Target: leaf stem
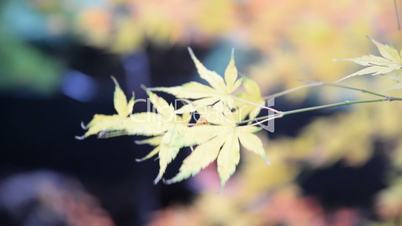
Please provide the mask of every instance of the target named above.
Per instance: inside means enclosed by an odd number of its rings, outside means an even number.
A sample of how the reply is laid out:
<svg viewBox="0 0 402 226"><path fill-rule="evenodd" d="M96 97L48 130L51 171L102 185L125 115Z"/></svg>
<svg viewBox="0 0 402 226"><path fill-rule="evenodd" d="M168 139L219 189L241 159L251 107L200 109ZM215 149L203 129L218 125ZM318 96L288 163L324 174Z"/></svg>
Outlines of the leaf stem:
<svg viewBox="0 0 402 226"><path fill-rule="evenodd" d="M315 82L313 83L312 83L297 87L280 92L274 94L269 96L265 97L265 99L269 99L276 98L287 95L288 94L304 89L316 87L326 86L331 87L335 87L349 90L356 91L364 93L373 95L374 96L387 98L388 96L375 92L365 89L357 88L349 86L342 85L335 83Z"/></svg>
<svg viewBox="0 0 402 226"><path fill-rule="evenodd" d="M359 104L370 103L375 103L380 102L391 101L392 100L388 98L377 98L379 99L360 100L352 101L348 100L336 103L322 105L310 107L303 108L292 110L282 112L282 116L286 116L299 113L312 111L330 108L343 106ZM402 101L402 97L401 99L397 98L398 99L392 99L394 101L399 100L397 101Z"/></svg>
<svg viewBox="0 0 402 226"><path fill-rule="evenodd" d="M401 28L399 13L398 4L397 5L397 0L394 0L394 8L396 17L398 30L402 29Z"/></svg>
<svg viewBox="0 0 402 226"><path fill-rule="evenodd" d="M290 115L306 112L314 111L319 110L336 107L359 104L372 103L386 102L395 101L402 101L402 98L396 97L387 96L379 94L382 98L364 100L360 100L352 101L348 100L340 102L335 103L316 106L311 107L301 108L293 110L286 111L282 111L276 115L273 115L261 117L254 119L256 120L263 119L251 125L255 126L263 123L277 118L281 118Z"/></svg>

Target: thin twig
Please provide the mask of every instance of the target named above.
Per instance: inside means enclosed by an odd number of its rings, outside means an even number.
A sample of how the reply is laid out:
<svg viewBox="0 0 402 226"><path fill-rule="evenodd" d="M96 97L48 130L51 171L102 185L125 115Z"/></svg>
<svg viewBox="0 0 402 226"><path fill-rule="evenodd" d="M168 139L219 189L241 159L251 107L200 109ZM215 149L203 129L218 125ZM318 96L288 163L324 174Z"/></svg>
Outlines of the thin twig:
<svg viewBox="0 0 402 226"><path fill-rule="evenodd" d="M256 126L269 121L272 120L279 118L281 118L285 115L282 113L281 114L271 115L270 114L267 118L265 115L266 118L260 121L258 121L250 125L251 126ZM253 119L255 120L258 118Z"/></svg>
<svg viewBox="0 0 402 226"><path fill-rule="evenodd" d="M276 116L273 118L280 118L282 116L282 112L281 111L277 111L276 113L271 115L258 117L250 119L240 121L239 124L242 124L255 121L259 122L257 121L259 120L266 120L268 116L269 117Z"/></svg>
<svg viewBox="0 0 402 226"><path fill-rule="evenodd" d="M302 89L310 88L314 87L321 86L325 83L321 82L315 82L313 83L312 83L304 85L290 89L273 94L268 96L264 97L266 99L270 99L279 97L284 96L291 93L298 91Z"/></svg>
<svg viewBox="0 0 402 226"><path fill-rule="evenodd" d="M365 103L382 102L387 100L384 98L380 98L382 99L378 99L359 101L350 101L348 100L336 103L330 104L321 105L312 107L309 107L298 109L287 111L282 114L286 115L290 115L299 113L312 111L324 109L328 108L344 106L349 105Z"/></svg>
<svg viewBox="0 0 402 226"><path fill-rule="evenodd" d="M234 96L231 97L241 102L257 107L268 110L272 111L276 113L280 113L279 111L273 108L265 106L266 105L261 105L251 101L249 101L245 99Z"/></svg>
<svg viewBox="0 0 402 226"><path fill-rule="evenodd" d="M289 115L319 110L343 106L359 104L372 103L386 102L395 101L402 101L402 98L389 96L381 95L382 98L373 99L365 100L360 100L352 101L348 100L340 102L335 103L316 106L303 108L292 110L286 111L282 111L279 113L274 115L266 116L261 117L253 119L254 120L258 122L255 123L250 125L254 126L259 125L263 123L277 118L281 118ZM262 119L262 121L258 121L258 120Z"/></svg>
<svg viewBox="0 0 402 226"><path fill-rule="evenodd" d="M400 22L399 11L398 7L397 0L394 0L394 6L397 23L398 29L399 31L401 28Z"/></svg>
<svg viewBox="0 0 402 226"><path fill-rule="evenodd" d="M315 83L312 83L297 87L287 90L265 97L266 99L270 99L279 97L284 96L291 93L298 91L302 89L325 86L334 87L345 89L349 90L356 91L368 94L375 96L382 97L388 97L388 96L375 92L365 89L357 88L349 86L342 85L335 83L313 82Z"/></svg>

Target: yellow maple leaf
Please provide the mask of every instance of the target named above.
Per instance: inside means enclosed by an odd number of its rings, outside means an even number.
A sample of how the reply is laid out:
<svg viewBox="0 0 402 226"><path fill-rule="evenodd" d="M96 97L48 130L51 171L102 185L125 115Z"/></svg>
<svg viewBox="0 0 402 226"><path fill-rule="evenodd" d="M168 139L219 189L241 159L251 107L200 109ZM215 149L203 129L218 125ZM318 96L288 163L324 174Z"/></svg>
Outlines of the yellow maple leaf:
<svg viewBox="0 0 402 226"><path fill-rule="evenodd" d="M153 88L152 90L169 93L181 99L188 99L192 102L175 111L178 113L193 112L198 108L218 104L216 103L221 103L230 109L234 107L234 101L232 95L236 89L240 87L241 83L241 79L238 79L238 74L234 58L234 53L232 50L231 58L225 70L224 78L215 72L208 69L199 61L190 48L188 50L193 61L201 78L205 80L210 86L197 82L190 82L180 86L172 87L165 87Z"/></svg>
<svg viewBox="0 0 402 226"><path fill-rule="evenodd" d="M261 141L254 133L260 130L260 128L250 125L244 126L237 126L236 120L234 115L230 115L231 119L231 123L227 121L219 123L220 119L215 121L218 125L214 126L218 132L212 139L197 146L193 152L185 159L177 175L171 179L164 181L168 184L178 182L194 175L214 161L217 160L217 167L222 187L234 172L240 160L240 144L248 150L255 153L267 161L265 150ZM202 117L208 117L207 115Z"/></svg>
<svg viewBox="0 0 402 226"><path fill-rule="evenodd" d="M95 114L91 121L85 126L82 126L88 131L82 136L76 138L81 139L94 135L97 135L101 138L105 138L124 135L145 135L147 136L160 134L164 132L166 126L163 122L161 116L152 112L148 112L132 114L135 101L134 96L128 101L124 93L115 78L111 77L115 84L114 99L114 107L117 113L112 115Z"/></svg>
<svg viewBox="0 0 402 226"><path fill-rule="evenodd" d="M394 48L390 46L376 41L373 38L372 41L376 46L381 56L371 55L366 55L361 57L353 58L341 59L345 61L350 61L355 63L366 67L343 78L340 81L356 76L363 75L382 75L387 74L394 71L401 70L402 68L402 57L401 59L402 49L400 53Z"/></svg>
<svg viewBox="0 0 402 226"><path fill-rule="evenodd" d="M127 99L124 93L120 87L116 79L112 77L113 82L115 83L114 100L114 107L117 113L118 114L110 115L96 114L93 118L88 125L84 126L88 129L82 138L85 138L89 136L97 134L103 131L110 130L118 130L121 125L133 111L134 103L134 95L127 103Z"/></svg>
<svg viewBox="0 0 402 226"><path fill-rule="evenodd" d="M243 83L244 88L244 92L240 93L239 97L235 99L235 103L238 108L238 110L240 114L240 118L243 119L248 116L250 119L254 119L259 113L261 109L262 108L263 108L265 104L265 100L261 93L260 87L258 85L254 80L249 79L245 79Z"/></svg>
<svg viewBox="0 0 402 226"><path fill-rule="evenodd" d="M154 183L158 183L162 177L168 165L177 155L181 148L195 145L206 141L212 137L216 132L216 127L206 126L201 129L198 127L189 127L188 123L190 119L189 115L178 116L175 112L173 106L168 104L165 100L148 90L147 92L149 97L150 102L151 102L161 116L164 125L166 125L165 130L162 135L150 138L136 143L144 144L148 144L156 147L147 155L143 158L136 161L142 161L158 155L159 161L159 171Z"/></svg>

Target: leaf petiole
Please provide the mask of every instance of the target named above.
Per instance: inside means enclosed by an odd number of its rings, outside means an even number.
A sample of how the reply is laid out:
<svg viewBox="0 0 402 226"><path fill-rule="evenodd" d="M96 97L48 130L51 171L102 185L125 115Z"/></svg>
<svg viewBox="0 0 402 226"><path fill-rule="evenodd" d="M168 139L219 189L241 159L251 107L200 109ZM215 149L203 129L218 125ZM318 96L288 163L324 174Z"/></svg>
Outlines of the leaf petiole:
<svg viewBox="0 0 402 226"><path fill-rule="evenodd" d="M402 98L397 97L387 96L379 94L382 98L373 99L365 100L360 100L352 101L348 100L336 103L321 105L316 106L297 109L293 110L285 111L281 111L279 114L260 117L259 118L255 118L254 120L259 122L252 124L253 126L258 125L263 123L277 118L281 118L286 116L300 113L313 111L325 109L329 108L345 106L358 104L373 103L385 102L394 101L402 101ZM262 121L257 121L260 120Z"/></svg>
<svg viewBox="0 0 402 226"><path fill-rule="evenodd" d="M335 83L315 82L313 83L312 83L297 87L280 92L273 94L269 96L265 97L265 99L269 99L281 97L300 90L309 88L320 87L324 86L340 88L364 93L373 95L374 96L383 97L387 97L387 96L382 94L365 89L357 88L349 86L342 85Z"/></svg>

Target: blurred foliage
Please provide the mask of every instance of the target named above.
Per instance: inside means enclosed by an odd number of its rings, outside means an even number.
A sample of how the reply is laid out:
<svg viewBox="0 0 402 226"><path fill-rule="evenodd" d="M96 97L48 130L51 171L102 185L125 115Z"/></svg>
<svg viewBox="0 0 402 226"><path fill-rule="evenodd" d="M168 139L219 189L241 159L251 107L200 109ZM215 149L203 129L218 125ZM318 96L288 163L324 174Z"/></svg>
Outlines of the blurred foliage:
<svg viewBox="0 0 402 226"><path fill-rule="evenodd" d="M308 225L314 225L318 226L327 225L334 225L350 226L362 223L358 217L358 211L346 208L335 211L329 215L324 214L325 211L312 199L308 197L302 197L299 190L294 187L291 186L287 187L283 187L279 190L272 192L270 197L265 197L262 199L247 203L239 201L236 195L232 195L211 193L206 194L201 198L190 208L176 207L163 212L156 212L154 221L148 225L155 226L164 225L168 226L179 225L189 225L193 226L204 225L233 225L237 226L258 225L287 225L291 226Z"/></svg>
<svg viewBox="0 0 402 226"><path fill-rule="evenodd" d="M3 215L6 211L18 225L38 225L44 226L59 225L82 226L94 225L101 226L114 226L112 218L101 206L99 202L95 197L88 193L79 182L66 176L50 171L35 171L28 173L22 173L11 176L3 180L0 184L0 207ZM3 225L17 225L16 223L6 222L1 221Z"/></svg>
<svg viewBox="0 0 402 226"><path fill-rule="evenodd" d="M333 81L351 69L348 64L334 63L332 59L358 56L367 51L370 45L366 40L367 35L375 37L381 36L399 41L393 3L370 0L351 1L347 0L333 1L307 0L288 1L262 0L233 1L229 0L197 0L189 2L185 0L172 0L168 1L154 0L145 1L139 0L72 1L66 1L36 0L38 8L52 15L64 11L72 20L70 29L83 38L89 44L109 49L114 52L125 54L142 47L145 42L149 41L162 45L196 45L208 46L218 41L231 42L234 47L255 49L261 53L261 61L250 69L249 75L256 78L266 91L280 85L291 87L306 81L315 80Z"/></svg>
<svg viewBox="0 0 402 226"><path fill-rule="evenodd" d="M23 33L24 31L35 28L39 28L39 25L32 27L36 22L30 18L34 12L28 10L24 11L27 3L24 1L5 1L0 4L0 58L0 90L10 91L17 90L30 93L31 92L42 94L49 94L55 91L58 85L62 66L59 62L27 42L31 41L30 35L39 31ZM13 25L9 22L13 20ZM25 17L25 22L22 21ZM43 37L46 35L42 33Z"/></svg>
<svg viewBox="0 0 402 226"><path fill-rule="evenodd" d="M219 41L231 42L234 47L256 49L261 55L261 60L250 68L248 75L257 79L265 92L271 90L279 85L291 87L307 81L316 80L332 81L352 70L351 65L343 63L334 63L332 59L358 56L367 51L370 45L366 40L366 35L374 37L382 36L379 41L385 38L401 41L397 34L397 23L392 2L387 3L371 0L350 1L346 0L325 2L317 0L278 1L272 0L252 0L242 1L220 0L216 1L204 0L195 0L190 3L185 0L172 0L168 1L154 0L122 0L68 1L34 0L28 4L42 14L45 30L51 35L74 35L90 45L108 49L113 52L127 54L137 50L149 41L162 46L181 45L195 45L208 46Z"/></svg>
<svg viewBox="0 0 402 226"><path fill-rule="evenodd" d="M36 49L31 47L25 43L12 36L8 36L4 33L0 31L3 34L0 38L0 44L2 47L0 50L0 90L10 90L14 89L23 90L23 89L45 94L52 92L57 88L59 74L62 66L54 62L50 57L45 55Z"/></svg>
<svg viewBox="0 0 402 226"><path fill-rule="evenodd" d="M32 4L45 15L48 29L58 33L73 34L85 43L124 55L137 50L149 41L161 46L182 45L194 45L210 47L219 42L229 43L237 48L252 49L260 54L260 60L247 70L247 74L257 80L263 93L271 93L279 86L291 88L309 81L334 81L358 68L343 62L333 62L333 59L359 56L375 51L366 35L401 48L402 39L398 28L392 1L362 0L357 1L343 0L333 1L311 0L253 0L241 1L219 0L195 0L190 3L185 0L110 0L74 1L32 0ZM304 197L295 181L298 176L309 168L316 170L340 161L352 167L363 166L375 151L387 156L387 160L391 163L388 170L388 187L377 195L377 213L380 217L378 225L396 225L402 214L401 178L402 158L402 109L399 104L382 104L360 106L333 116L317 119L309 125L295 138L283 138L267 141L268 153L272 163L268 168L254 157L246 154L242 169L224 192L216 195L214 181L203 178L211 174L201 174L196 180L204 189L197 200L189 207L176 206L163 210L156 214L150 225L301 225L300 222L310 222L314 219L315 225L369 225L366 216L355 209L340 209L329 212L312 199ZM12 36L2 35L0 39L0 73L7 71L0 79L0 85L28 83L32 85L40 81L49 82L55 81L53 75L57 68L44 56ZM350 83L366 86L372 89L397 95L402 93L389 87L395 87L395 82L383 77L374 79L354 81ZM322 99L361 96L349 93L329 90L318 95ZM308 93L303 91L291 96L300 101ZM34 77L18 79L29 74L47 76L38 80ZM382 144L380 148L375 147L379 140ZM341 221L348 218L348 222Z"/></svg>

